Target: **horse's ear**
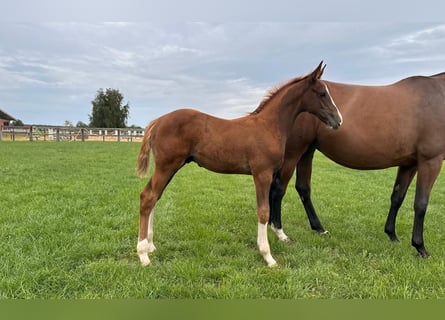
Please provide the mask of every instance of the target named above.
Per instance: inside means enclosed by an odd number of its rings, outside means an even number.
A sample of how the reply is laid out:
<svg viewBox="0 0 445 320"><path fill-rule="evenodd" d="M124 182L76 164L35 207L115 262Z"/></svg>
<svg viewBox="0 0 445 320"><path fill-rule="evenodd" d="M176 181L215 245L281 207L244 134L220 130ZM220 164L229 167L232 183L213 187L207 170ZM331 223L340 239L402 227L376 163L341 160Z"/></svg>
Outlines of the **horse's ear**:
<svg viewBox="0 0 445 320"><path fill-rule="evenodd" d="M317 68L313 71L312 76L313 79L316 80L320 79L323 73L326 66L326 63L323 67L323 61L321 61Z"/></svg>

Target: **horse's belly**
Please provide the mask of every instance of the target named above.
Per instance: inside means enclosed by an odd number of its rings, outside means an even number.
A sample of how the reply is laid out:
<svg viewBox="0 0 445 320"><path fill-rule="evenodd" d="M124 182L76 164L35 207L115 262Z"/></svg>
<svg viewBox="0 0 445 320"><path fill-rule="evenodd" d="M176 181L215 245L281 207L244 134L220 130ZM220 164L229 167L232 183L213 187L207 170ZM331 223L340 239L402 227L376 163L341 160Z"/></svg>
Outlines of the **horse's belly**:
<svg viewBox="0 0 445 320"><path fill-rule="evenodd" d="M353 139L326 139L319 141L318 148L323 154L338 164L351 168L364 170L369 169L382 169L400 165L408 166L414 164L416 160L415 156L415 152L410 145L391 144L386 141L357 141Z"/></svg>
<svg viewBox="0 0 445 320"><path fill-rule="evenodd" d="M242 159L238 161L234 161L234 157L227 157L226 155L215 157L204 155L197 155L193 159L198 165L211 171L219 173L240 174L251 174L250 168L247 162Z"/></svg>

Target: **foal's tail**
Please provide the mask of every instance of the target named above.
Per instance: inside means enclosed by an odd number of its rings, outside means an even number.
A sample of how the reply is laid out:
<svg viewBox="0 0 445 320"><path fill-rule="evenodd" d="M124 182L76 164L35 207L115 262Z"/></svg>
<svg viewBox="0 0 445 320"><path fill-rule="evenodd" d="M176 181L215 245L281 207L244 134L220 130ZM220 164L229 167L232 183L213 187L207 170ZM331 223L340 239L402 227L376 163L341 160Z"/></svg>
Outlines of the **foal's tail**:
<svg viewBox="0 0 445 320"><path fill-rule="evenodd" d="M151 145L151 132L156 122L156 119L149 124L145 130L140 151L138 157L137 162L137 166L136 170L139 177L146 177L149 166L149 161Z"/></svg>

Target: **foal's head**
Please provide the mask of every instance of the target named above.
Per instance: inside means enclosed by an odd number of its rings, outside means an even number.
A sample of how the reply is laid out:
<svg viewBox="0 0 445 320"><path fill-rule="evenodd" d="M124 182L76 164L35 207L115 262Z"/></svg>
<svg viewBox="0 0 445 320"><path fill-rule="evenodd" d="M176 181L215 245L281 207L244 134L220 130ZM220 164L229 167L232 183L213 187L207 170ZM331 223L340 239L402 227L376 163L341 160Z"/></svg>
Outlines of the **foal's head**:
<svg viewBox="0 0 445 320"><path fill-rule="evenodd" d="M328 88L324 82L320 79L326 66L322 61L314 71L301 79L305 84L303 95L301 98L300 106L302 111L306 111L312 113L328 126L337 129L342 123L342 117L330 94ZM301 87L297 89L295 85L295 89L290 88L283 99L289 99L287 103L292 103Z"/></svg>

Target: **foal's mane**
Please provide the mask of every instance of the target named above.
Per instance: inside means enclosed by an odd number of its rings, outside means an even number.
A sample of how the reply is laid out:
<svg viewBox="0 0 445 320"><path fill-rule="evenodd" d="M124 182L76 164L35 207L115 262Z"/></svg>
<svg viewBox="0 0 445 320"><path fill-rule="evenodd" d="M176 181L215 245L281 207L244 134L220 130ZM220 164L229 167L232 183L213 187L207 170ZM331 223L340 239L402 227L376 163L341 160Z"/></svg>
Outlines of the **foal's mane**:
<svg viewBox="0 0 445 320"><path fill-rule="evenodd" d="M275 86L267 92L263 99L255 110L250 113L250 115L254 115L260 113L267 105L270 100L287 87L303 80L307 78L310 74L309 72L309 74L302 76L296 77L281 83Z"/></svg>

